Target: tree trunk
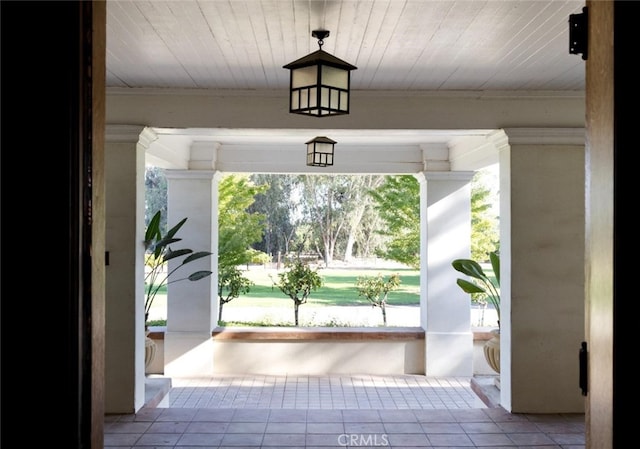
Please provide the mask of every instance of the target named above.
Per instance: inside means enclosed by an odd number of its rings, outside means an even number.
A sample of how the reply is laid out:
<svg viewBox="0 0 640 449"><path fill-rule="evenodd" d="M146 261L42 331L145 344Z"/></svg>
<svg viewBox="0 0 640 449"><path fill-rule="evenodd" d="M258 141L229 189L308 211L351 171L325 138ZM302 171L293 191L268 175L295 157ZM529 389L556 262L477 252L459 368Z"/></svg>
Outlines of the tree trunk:
<svg viewBox="0 0 640 449"><path fill-rule="evenodd" d="M388 326L387 325L386 308L385 303L381 303L380 307L381 307L382 314L383 318L383 322L384 326Z"/></svg>
<svg viewBox="0 0 640 449"><path fill-rule="evenodd" d="M294 319L295 325L296 326L298 326L298 317L299 307L299 303L294 301L294 315L295 321Z"/></svg>
<svg viewBox="0 0 640 449"><path fill-rule="evenodd" d="M221 300L219 303L218 324L222 321L222 314L223 304L224 304Z"/></svg>

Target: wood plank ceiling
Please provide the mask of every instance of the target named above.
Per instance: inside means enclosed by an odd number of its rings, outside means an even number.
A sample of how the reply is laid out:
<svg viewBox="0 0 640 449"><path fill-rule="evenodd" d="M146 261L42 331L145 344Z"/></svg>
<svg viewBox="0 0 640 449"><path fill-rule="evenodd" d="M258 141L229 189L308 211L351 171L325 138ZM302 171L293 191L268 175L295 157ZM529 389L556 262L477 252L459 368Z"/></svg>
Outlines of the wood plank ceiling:
<svg viewBox="0 0 640 449"><path fill-rule="evenodd" d="M568 19L570 14L579 13L584 5L583 1L503 0L473 1L437 0L231 0L121 1L107 2L107 87L195 88L204 89L287 89L289 73L282 66L318 49L317 40L310 35L313 29L328 29L331 35L325 39L324 50L359 67L352 73L352 89L357 90L515 90L584 91L584 64L580 57L569 54Z"/></svg>
<svg viewBox="0 0 640 449"><path fill-rule="evenodd" d="M118 90L136 88L238 90L247 91L279 91L288 89L289 73L283 66L318 49L318 42L310 33L316 29L330 30L322 49L358 67L350 76L354 91L521 92L530 91L583 93L585 88L584 60L569 53L569 15L582 12L584 2L575 0L182 0L123 1L113 0L107 2L107 87ZM246 144L256 139L283 147L294 141L300 145L313 134L290 130L239 130L209 129L197 136L189 130L155 129L157 139L147 152L159 156L173 150L173 159L186 161L191 143L195 141L220 141L219 164L234 156L239 143ZM409 172L422 168L420 144L437 141L450 148L466 132L441 134L434 130L415 130L408 133L385 133L384 137L374 130L333 130L331 137L339 141L342 155L348 155L347 143L355 145L353 166L360 170L389 170L388 164L378 169L362 165L357 146L375 146L385 142L411 146L413 156L406 161ZM299 167L291 170L304 170L304 160L300 158ZM342 170L356 170L347 164L340 164ZM268 161L262 160L257 165L264 169Z"/></svg>

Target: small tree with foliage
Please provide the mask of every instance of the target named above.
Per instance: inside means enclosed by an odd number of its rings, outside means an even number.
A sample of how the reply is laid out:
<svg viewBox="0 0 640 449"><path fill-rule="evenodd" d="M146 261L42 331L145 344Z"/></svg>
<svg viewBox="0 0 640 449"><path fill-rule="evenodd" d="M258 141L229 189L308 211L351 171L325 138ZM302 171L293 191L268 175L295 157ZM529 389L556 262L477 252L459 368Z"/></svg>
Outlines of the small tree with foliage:
<svg viewBox="0 0 640 449"><path fill-rule="evenodd" d="M382 313L384 326L387 326L386 305L389 292L397 289L401 283L400 277L397 273L389 276L389 277L386 281L381 274L372 277L370 276L358 277L356 283L356 287L358 291L358 295L366 298L372 305L372 307L380 307Z"/></svg>
<svg viewBox="0 0 640 449"><path fill-rule="evenodd" d="M254 285L252 281L242 275L242 271L236 267L224 267L218 274L218 289L219 305L218 322L222 321L222 312L224 304L225 304L238 297L242 294L246 294L250 291L250 287Z"/></svg>
<svg viewBox="0 0 640 449"><path fill-rule="evenodd" d="M322 286L322 279L317 269L313 269L309 266L298 260L287 264L284 272L278 274L278 281L274 285L278 287L283 293L293 300L294 306L294 321L296 327L299 323L299 306L306 303L311 292L316 290Z"/></svg>

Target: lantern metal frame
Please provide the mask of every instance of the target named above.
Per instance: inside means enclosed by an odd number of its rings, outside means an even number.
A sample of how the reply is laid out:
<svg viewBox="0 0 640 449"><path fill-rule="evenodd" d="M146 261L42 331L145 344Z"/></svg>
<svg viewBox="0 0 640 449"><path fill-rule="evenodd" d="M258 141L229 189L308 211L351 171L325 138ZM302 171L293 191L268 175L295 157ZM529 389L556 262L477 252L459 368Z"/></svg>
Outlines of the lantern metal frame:
<svg viewBox="0 0 640 449"><path fill-rule="evenodd" d="M321 117L350 114L350 72L358 68L322 50L324 39L329 36L329 30L314 30L311 35L318 39L319 50L282 67L290 70L290 79L289 112L317 117Z"/></svg>

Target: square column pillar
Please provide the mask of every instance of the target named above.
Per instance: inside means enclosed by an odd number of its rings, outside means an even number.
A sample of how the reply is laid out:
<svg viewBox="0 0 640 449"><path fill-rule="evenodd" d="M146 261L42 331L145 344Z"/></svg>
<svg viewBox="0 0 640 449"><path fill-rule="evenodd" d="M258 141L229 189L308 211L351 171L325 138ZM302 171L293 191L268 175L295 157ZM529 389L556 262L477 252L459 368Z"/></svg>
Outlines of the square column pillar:
<svg viewBox="0 0 640 449"><path fill-rule="evenodd" d="M505 129L509 145L500 150L501 300L501 405L512 413L584 413L584 399L578 386L578 351L584 338L585 304L585 132L582 128L540 129Z"/></svg>
<svg viewBox="0 0 640 449"><path fill-rule="evenodd" d="M168 226L170 227L186 217L187 219L178 236L182 238L180 247L190 248L195 251L210 251L214 255L192 262L184 274L199 270L209 270L213 272L211 276L194 282L184 281L169 284L167 298L167 330L164 343L165 351L165 375L177 377L207 376L213 374L213 343L211 333L217 322L218 306L217 294L218 226L218 182L220 175L213 170L165 170L168 186ZM179 262L169 260L169 270L175 268Z"/></svg>
<svg viewBox="0 0 640 449"><path fill-rule="evenodd" d="M145 377L144 354L145 350L144 317L144 192L145 150L144 139L139 139L144 127L140 126L110 126L106 128L105 149L105 189L106 217L105 226L106 248L109 257L105 270L105 413L135 413L145 404Z"/></svg>
<svg viewBox="0 0 640 449"><path fill-rule="evenodd" d="M470 254L471 214L471 193L470 182L475 172L424 172L419 175L421 210L421 267L420 271L421 287L421 325L425 331L425 375L430 376L460 376L471 377L473 372L473 337L470 324L470 298L455 284L458 274L450 264L455 258L468 258Z"/></svg>

